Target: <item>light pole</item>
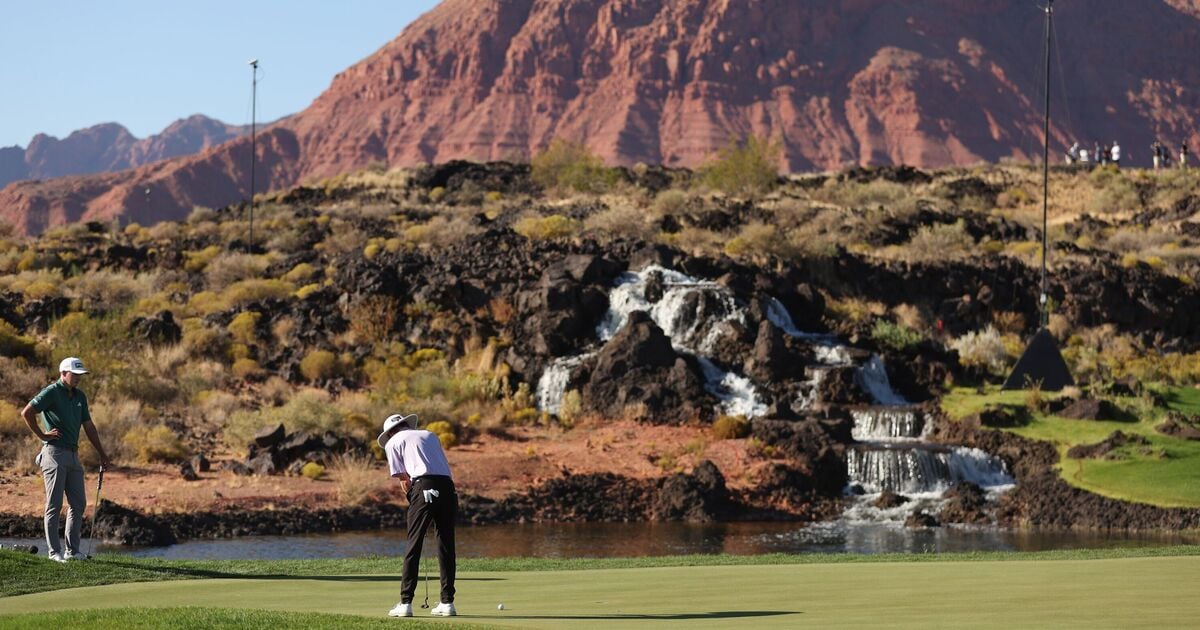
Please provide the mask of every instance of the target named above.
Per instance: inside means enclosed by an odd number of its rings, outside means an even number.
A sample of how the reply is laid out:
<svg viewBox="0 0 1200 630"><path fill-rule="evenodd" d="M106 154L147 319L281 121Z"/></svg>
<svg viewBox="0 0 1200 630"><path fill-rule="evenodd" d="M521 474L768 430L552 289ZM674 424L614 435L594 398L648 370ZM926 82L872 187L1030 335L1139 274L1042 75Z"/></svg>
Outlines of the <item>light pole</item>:
<svg viewBox="0 0 1200 630"><path fill-rule="evenodd" d="M253 230L254 200L256 185L255 176L256 172L256 95L258 59L251 59L248 63L252 68L252 108L251 125L252 129L251 138L251 158L250 181L249 218L249 246L252 251L254 244Z"/></svg>

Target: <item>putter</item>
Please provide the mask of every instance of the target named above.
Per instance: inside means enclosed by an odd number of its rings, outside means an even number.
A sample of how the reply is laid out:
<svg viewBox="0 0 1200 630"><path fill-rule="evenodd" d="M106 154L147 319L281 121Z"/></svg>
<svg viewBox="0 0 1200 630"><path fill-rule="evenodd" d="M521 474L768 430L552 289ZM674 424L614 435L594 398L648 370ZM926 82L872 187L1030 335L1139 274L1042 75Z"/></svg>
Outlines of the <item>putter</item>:
<svg viewBox="0 0 1200 630"><path fill-rule="evenodd" d="M423 550L424 552L424 545L423 543L422 560L422 573L423 577L425 594L423 603L421 606L422 609L428 609L429 605L428 598L429 600L428 569L428 564L425 560ZM423 541L424 543L424 536Z"/></svg>
<svg viewBox="0 0 1200 630"><path fill-rule="evenodd" d="M84 556L90 560L95 552L95 539L96 535L95 531L97 515L99 510L102 485L105 469L102 465L99 469L95 499L93 510L92 526L90 532L90 537L91 543L89 546L89 553Z"/></svg>

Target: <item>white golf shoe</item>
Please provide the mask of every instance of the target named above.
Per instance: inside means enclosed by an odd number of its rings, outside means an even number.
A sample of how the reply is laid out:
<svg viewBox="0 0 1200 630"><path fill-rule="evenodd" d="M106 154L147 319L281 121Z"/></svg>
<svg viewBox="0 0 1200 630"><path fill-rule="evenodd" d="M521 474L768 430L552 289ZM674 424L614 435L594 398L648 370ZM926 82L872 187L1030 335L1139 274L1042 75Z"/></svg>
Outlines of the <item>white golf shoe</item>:
<svg viewBox="0 0 1200 630"><path fill-rule="evenodd" d="M66 563L69 561L61 555L57 553L49 553L48 559L55 562L62 563Z"/></svg>
<svg viewBox="0 0 1200 630"><path fill-rule="evenodd" d="M439 603L431 610L430 614L434 616L441 616L445 617L456 616L456 610L454 604L452 603Z"/></svg>
<svg viewBox="0 0 1200 630"><path fill-rule="evenodd" d="M388 612L388 616L393 617L413 617L413 609L411 603L398 603L395 607Z"/></svg>

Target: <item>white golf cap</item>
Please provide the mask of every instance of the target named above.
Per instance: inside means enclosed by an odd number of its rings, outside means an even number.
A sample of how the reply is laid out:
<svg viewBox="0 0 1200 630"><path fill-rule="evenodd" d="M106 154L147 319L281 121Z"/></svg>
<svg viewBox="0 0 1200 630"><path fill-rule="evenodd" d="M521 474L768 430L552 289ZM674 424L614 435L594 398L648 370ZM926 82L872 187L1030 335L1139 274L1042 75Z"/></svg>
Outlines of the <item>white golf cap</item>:
<svg viewBox="0 0 1200 630"><path fill-rule="evenodd" d="M400 414L393 414L384 420L383 430L376 440L381 447L385 447L388 440L393 433L403 426L413 429L417 428L418 417L417 414L404 415Z"/></svg>
<svg viewBox="0 0 1200 630"><path fill-rule="evenodd" d="M84 366L82 360L76 357L69 357L62 360L59 367L59 372L71 372L77 374L85 374L89 372Z"/></svg>

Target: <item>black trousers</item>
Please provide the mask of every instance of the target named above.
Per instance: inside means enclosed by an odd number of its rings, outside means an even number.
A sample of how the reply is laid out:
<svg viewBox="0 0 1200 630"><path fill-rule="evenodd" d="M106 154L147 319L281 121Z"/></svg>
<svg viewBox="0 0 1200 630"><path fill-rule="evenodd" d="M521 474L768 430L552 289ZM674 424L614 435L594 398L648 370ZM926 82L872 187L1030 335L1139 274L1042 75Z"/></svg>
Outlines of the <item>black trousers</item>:
<svg viewBox="0 0 1200 630"><path fill-rule="evenodd" d="M448 477L425 476L414 480L408 493L409 507L407 518L408 543L403 565L401 603L411 603L414 598L419 574L419 566L425 534L432 522L435 528L441 585L440 603L454 602L456 561L454 528L458 505L456 491L452 480ZM426 499L426 493L430 490L437 491L439 496Z"/></svg>

